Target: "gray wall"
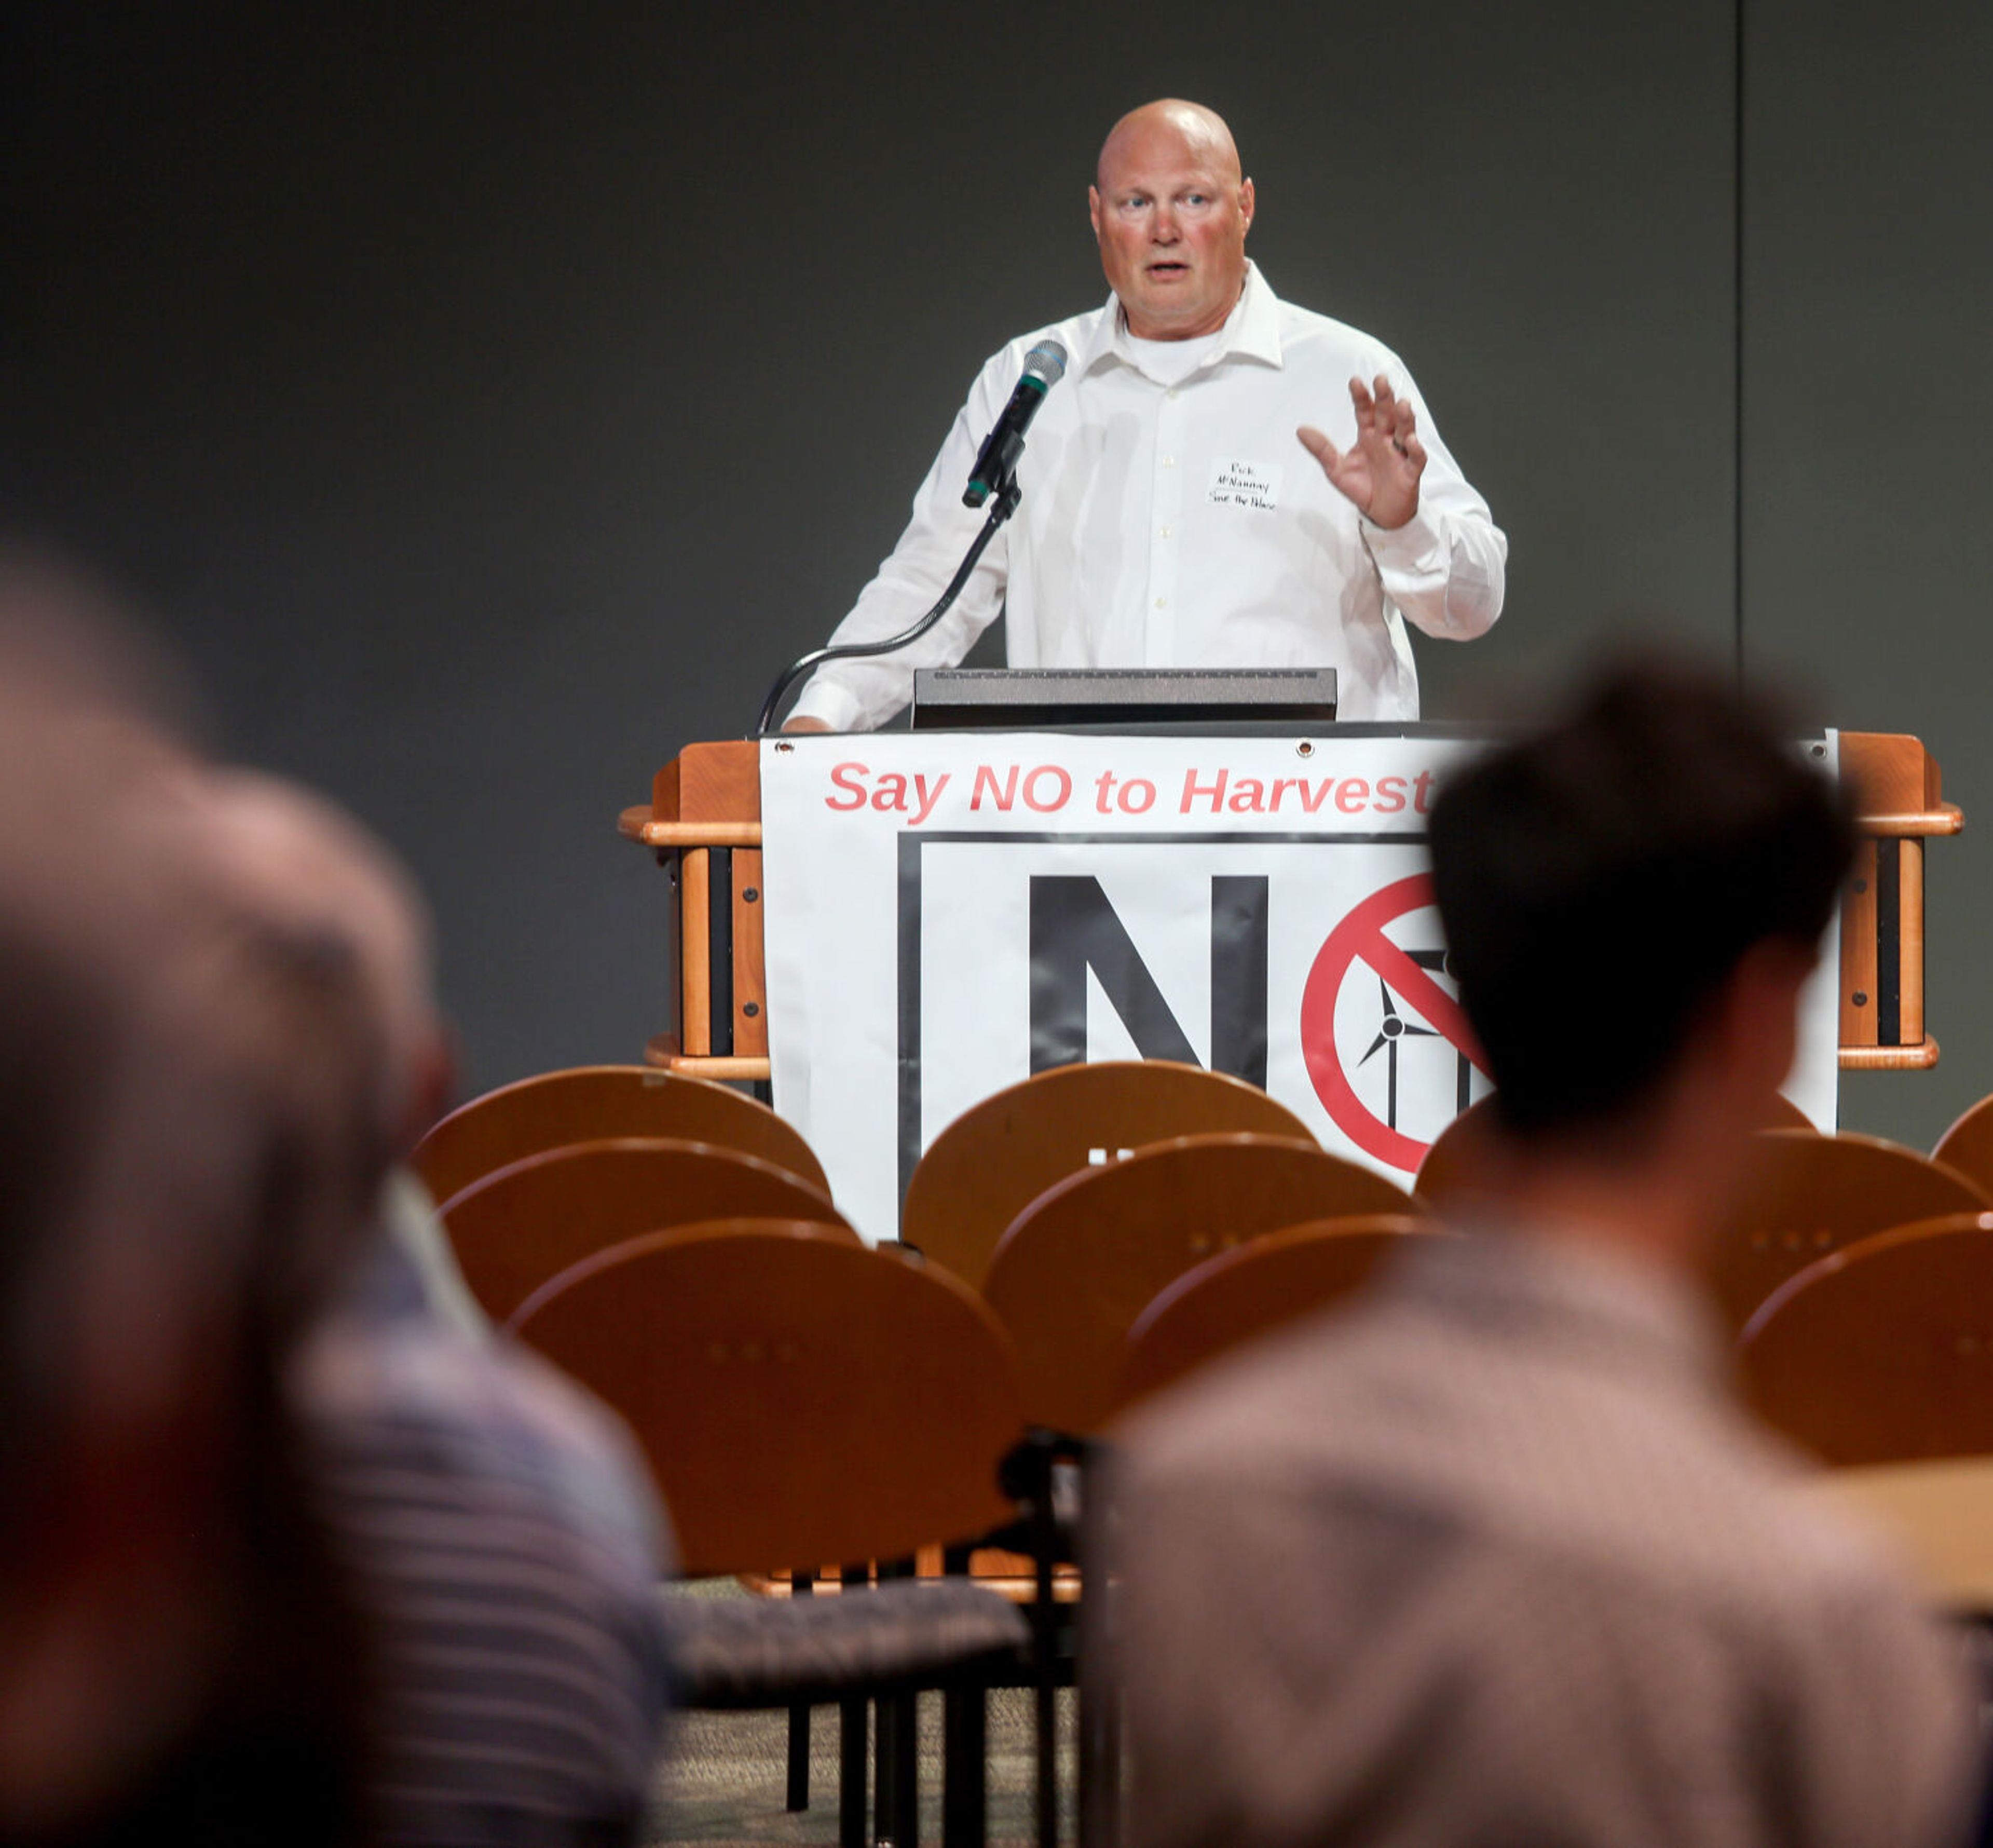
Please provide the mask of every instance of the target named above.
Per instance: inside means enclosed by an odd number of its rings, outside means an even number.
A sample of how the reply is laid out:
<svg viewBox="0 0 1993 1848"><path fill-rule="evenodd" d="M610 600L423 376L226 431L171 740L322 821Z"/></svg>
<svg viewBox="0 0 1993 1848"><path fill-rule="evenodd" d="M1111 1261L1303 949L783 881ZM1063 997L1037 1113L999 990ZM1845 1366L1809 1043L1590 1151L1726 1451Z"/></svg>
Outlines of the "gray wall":
<svg viewBox="0 0 1993 1848"><path fill-rule="evenodd" d="M1485 642L1420 650L1431 714L1512 710L1603 636L1654 624L1731 649L1738 621L1735 0L1356 9L1269 2L1246 15L1164 0L1126 11L709 8L622 5L480 9L475 35L443 16L244 7L12 9L0 60L9 172L0 191L0 524L57 539L123 578L197 664L226 749L309 777L357 809L415 864L440 915L445 982L474 1087L567 1062L631 1058L665 1019L663 879L612 824L681 742L742 731L774 669L827 630L897 531L911 489L981 358L1014 331L1101 298L1083 192L1098 138L1119 111L1155 93L1191 93L1230 116L1260 187L1253 251L1283 293L1375 330L1401 351L1513 541L1509 614ZM1988 372L1966 328L1987 265L1988 26L1964 0L1909 0L1889 13L1753 0L1745 26L1743 642L1753 664L1800 666L1835 722L1924 734L1969 809L1981 801L1974 450ZM1971 921L1993 883L1972 835L1933 854L1932 1019L1948 1051L1938 1074L1851 1083L1849 1120L1927 1144L1955 1107L1993 1085L1993 997L1977 977Z"/></svg>
<svg viewBox="0 0 1993 1848"><path fill-rule="evenodd" d="M1848 728L1917 733L1943 765L1946 794L1967 809L1969 832L1928 850L1929 1024L1945 1055L1930 1074L1847 1074L1841 1090L1844 1122L1927 1146L1954 1116L1993 1087L1993 980L1988 980L1979 920L1993 912L1993 737L1986 723L1990 621L1985 567L1993 479L1984 434L1993 424L1985 306L1993 290L1993 9L1920 2L1888 13L1840 0L1750 7L1745 55L1745 639L1748 665L1811 688L1819 710Z"/></svg>

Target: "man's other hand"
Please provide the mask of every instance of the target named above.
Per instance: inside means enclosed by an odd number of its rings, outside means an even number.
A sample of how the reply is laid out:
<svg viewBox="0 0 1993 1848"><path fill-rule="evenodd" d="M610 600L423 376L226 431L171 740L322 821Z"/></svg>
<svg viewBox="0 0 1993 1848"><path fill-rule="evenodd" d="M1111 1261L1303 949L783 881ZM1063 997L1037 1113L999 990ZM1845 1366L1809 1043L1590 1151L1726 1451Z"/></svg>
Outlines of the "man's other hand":
<svg viewBox="0 0 1993 1848"><path fill-rule="evenodd" d="M1329 481L1377 526L1390 529L1403 525L1418 509L1420 481L1427 457L1416 433L1416 413L1411 402L1397 399L1387 378L1380 374L1370 389L1355 377L1349 382L1356 423L1355 441L1348 450L1339 450L1320 429L1304 426L1297 432L1300 440L1319 463Z"/></svg>
<svg viewBox="0 0 1993 1848"><path fill-rule="evenodd" d="M781 731L786 734L821 734L830 732L833 728L820 719L808 715L794 715L784 723Z"/></svg>

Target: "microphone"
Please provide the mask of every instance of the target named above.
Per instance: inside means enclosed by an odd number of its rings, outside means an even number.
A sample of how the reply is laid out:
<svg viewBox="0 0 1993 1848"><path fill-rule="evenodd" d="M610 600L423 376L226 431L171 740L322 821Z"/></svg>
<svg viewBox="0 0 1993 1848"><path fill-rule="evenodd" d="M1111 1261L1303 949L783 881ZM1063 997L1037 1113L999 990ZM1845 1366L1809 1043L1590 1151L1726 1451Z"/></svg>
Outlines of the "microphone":
<svg viewBox="0 0 1993 1848"><path fill-rule="evenodd" d="M1061 378L1068 365L1067 349L1056 340L1047 339L1034 345L1026 355L1023 374L1009 401L979 450L962 499L965 507L977 508L1011 478L1023 449L1025 433L1051 387Z"/></svg>

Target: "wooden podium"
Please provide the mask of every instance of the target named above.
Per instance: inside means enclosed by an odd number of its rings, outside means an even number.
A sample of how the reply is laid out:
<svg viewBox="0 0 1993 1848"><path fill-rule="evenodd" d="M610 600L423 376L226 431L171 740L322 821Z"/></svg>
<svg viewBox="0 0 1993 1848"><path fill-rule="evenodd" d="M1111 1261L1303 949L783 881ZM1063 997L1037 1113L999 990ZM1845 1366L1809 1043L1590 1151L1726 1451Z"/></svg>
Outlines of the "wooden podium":
<svg viewBox="0 0 1993 1848"><path fill-rule="evenodd" d="M651 849L675 881L678 1022L675 1029L651 1037L645 1051L648 1063L696 1076L729 1080L767 1080L770 1069L763 954L759 741L741 740L690 744L655 774L651 801L622 811L620 832ZM1858 792L1861 840L1841 919L1839 1063L1843 1069L1924 1069L1937 1062L1939 1045L1926 1032L1924 975L1924 840L1961 831L1962 811L1942 799L1939 765L1914 736L1842 732L1839 739L1841 773Z"/></svg>
<svg viewBox="0 0 1993 1848"><path fill-rule="evenodd" d="M645 1048L648 1063L711 1079L765 1081L770 1077L763 954L759 741L749 739L691 744L655 775L651 803L623 810L620 833L652 848L676 886L673 936L678 950L676 1028L651 1037Z"/></svg>

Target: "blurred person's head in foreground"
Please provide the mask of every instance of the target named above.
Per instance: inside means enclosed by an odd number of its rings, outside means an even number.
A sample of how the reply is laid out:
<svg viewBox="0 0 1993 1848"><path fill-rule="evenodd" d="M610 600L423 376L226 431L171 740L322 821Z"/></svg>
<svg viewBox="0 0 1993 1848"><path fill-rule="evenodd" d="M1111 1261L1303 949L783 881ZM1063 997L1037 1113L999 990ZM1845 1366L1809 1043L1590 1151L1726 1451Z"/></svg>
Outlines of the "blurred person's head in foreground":
<svg viewBox="0 0 1993 1848"><path fill-rule="evenodd" d="M1806 757L1779 707L1687 659L1653 655L1625 661L1588 684L1567 716L1525 741L1495 750L1446 785L1431 816L1434 885L1464 1007L1496 1087L1479 1185L1496 1193L1521 1194L1546 1219L1596 1220L1605 1200L1631 1221L1622 1230L1659 1254L1687 1259L1707 1234L1796 1052L1797 1004L1851 863L1854 839L1850 807L1835 783Z"/></svg>
<svg viewBox="0 0 1993 1848"><path fill-rule="evenodd" d="M226 874L227 854L171 817L208 805L205 771L145 703L85 590L66 611L58 579L38 569L30 597L0 601L0 1837L52 1843L191 1822L217 1836L283 1793L285 1826L328 1840L346 1833L359 1711L355 1639L299 1482L279 1380L290 1351L367 1244L394 1134L387 1121L395 1063L363 944L326 917L255 905Z"/></svg>
<svg viewBox="0 0 1993 1848"><path fill-rule="evenodd" d="M385 1156L402 1158L445 1108L454 1072L449 1035L434 998L428 911L412 879L382 844L341 809L303 787L253 770L209 769L181 791L185 805L179 816L194 861L220 898L290 938L335 943L352 959L358 991L378 1035L380 1062L372 1094L374 1127Z"/></svg>

